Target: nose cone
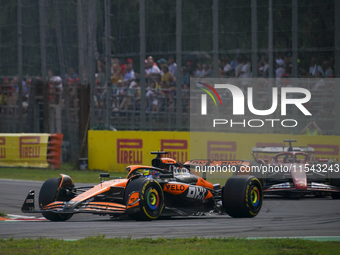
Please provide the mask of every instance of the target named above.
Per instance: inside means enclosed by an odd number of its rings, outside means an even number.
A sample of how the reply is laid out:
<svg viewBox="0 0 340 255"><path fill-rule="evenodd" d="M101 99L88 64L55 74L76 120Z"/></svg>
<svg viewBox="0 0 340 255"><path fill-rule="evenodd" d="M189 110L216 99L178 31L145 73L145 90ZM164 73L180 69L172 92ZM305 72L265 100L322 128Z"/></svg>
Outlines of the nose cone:
<svg viewBox="0 0 340 255"><path fill-rule="evenodd" d="M294 166L292 166L290 171L291 173L295 188L301 190L303 190L307 189L308 185L307 182L307 178L306 174L304 170L304 165L297 164Z"/></svg>

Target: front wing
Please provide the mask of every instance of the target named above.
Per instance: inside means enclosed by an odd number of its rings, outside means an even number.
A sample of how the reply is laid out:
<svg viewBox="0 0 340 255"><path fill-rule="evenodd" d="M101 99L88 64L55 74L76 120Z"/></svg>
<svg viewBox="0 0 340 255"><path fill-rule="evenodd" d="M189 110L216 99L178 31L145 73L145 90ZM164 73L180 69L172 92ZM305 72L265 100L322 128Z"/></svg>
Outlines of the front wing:
<svg viewBox="0 0 340 255"><path fill-rule="evenodd" d="M287 193L291 192L298 193L311 194L321 192L326 192L330 193L335 192L340 192L340 188L338 187L322 183L312 182L308 183L308 185L306 189L299 189L295 188L294 184L289 182L283 182L285 183L281 183L270 185L264 185L264 186L263 190L264 194L276 194L284 192Z"/></svg>
<svg viewBox="0 0 340 255"><path fill-rule="evenodd" d="M56 201L40 208L39 210L35 210L35 191L31 190L28 194L21 209L22 212L27 213L38 213L49 212L61 214L78 213L106 214L110 214L114 215L119 214L124 214L126 211L126 209L138 205L139 199L140 198L136 199L133 203L129 203L127 206L122 204L110 202L98 202L94 201L90 202L85 201L76 202Z"/></svg>

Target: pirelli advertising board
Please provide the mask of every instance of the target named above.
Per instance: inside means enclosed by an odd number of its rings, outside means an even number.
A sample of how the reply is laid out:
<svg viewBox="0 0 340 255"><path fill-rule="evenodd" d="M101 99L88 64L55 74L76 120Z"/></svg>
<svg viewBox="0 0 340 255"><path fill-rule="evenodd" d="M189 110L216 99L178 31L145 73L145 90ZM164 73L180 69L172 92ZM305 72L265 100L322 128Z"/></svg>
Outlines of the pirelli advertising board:
<svg viewBox="0 0 340 255"><path fill-rule="evenodd" d="M339 162L340 154L339 150L340 142L340 136L287 135L267 134L247 134L225 133L183 132L175 132L157 131L153 132L143 131L96 131L90 130L88 138L88 152L89 168L110 171L124 171L127 166L136 164L151 165L151 161L154 156L149 153L153 151L161 150L169 152L168 156L182 163L189 159L202 158L208 158L218 160L228 160L245 159L252 160L251 149L257 146L285 146L284 139L297 139L296 146L309 146L314 148L315 152L314 159L323 158L334 159Z"/></svg>
<svg viewBox="0 0 340 255"><path fill-rule="evenodd" d="M48 141L50 134L0 134L0 166L6 167L7 166L38 167L48 167L49 165L47 161L47 151Z"/></svg>

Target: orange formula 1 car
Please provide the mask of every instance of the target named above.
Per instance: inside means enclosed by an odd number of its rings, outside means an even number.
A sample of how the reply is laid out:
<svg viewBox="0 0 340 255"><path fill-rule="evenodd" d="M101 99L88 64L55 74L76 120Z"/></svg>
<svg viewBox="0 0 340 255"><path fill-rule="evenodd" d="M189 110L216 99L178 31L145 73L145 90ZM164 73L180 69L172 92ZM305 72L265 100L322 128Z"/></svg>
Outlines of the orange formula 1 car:
<svg viewBox="0 0 340 255"><path fill-rule="evenodd" d="M24 213L33 213L40 212L46 218L52 221L64 221L69 219L76 213L88 213L113 216L127 215L136 220L153 220L161 216L190 215L199 215L207 212L226 213L233 217L255 217L260 211L263 199L262 186L257 178L250 176L234 176L228 179L224 187L217 184L213 185L190 170L190 165L200 164L211 165L215 163L211 160L201 161L188 161L184 165L172 159L160 157L167 152L152 152L158 156L152 160L152 166L134 165L127 167L128 174L125 179L117 178L105 181L95 186L75 187L72 180L69 176L61 174L61 177L48 179L41 187L39 195L39 210L35 210L34 203L35 192L31 189L21 209ZM110 178L109 173L102 173L100 178ZM229 163L225 160L224 165Z"/></svg>

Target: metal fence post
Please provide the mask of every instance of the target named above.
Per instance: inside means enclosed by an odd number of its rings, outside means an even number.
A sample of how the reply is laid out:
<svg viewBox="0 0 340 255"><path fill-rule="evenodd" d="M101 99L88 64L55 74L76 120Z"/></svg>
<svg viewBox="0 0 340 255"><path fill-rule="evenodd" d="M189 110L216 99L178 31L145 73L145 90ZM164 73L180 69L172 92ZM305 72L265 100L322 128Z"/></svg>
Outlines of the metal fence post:
<svg viewBox="0 0 340 255"><path fill-rule="evenodd" d="M105 45L106 65L106 109L107 117L106 115L107 120L107 124L106 125L109 130L110 128L110 118L111 112L110 97L112 88L111 83L111 60L110 56L111 52L111 43L110 39L111 29L110 5L110 0L105 0L105 7L104 5L105 11Z"/></svg>
<svg viewBox="0 0 340 255"><path fill-rule="evenodd" d="M141 117L141 124L140 129L144 130L145 128L145 116L146 94L146 90L145 85L146 87L145 76L145 43L146 45L145 36L145 0L140 0L140 7L139 11L140 17L140 76L141 96L141 105L140 109Z"/></svg>
<svg viewBox="0 0 340 255"><path fill-rule="evenodd" d="M218 79L219 73L218 61L219 55L219 50L218 52L219 47L218 26L219 26L218 13L218 0L213 0L213 7L212 5L213 13L213 32L212 30L213 38L213 76Z"/></svg>
<svg viewBox="0 0 340 255"><path fill-rule="evenodd" d="M59 10L58 0L53 0L54 13L55 17L56 35L57 39L58 55L59 59L60 71L62 79L65 79L65 62L63 53L62 40L62 36L60 19Z"/></svg>
<svg viewBox="0 0 340 255"><path fill-rule="evenodd" d="M177 96L176 109L176 119L177 127L180 131L182 128L182 116L183 112L182 105L182 75L181 71L182 63L182 0L176 0L176 64L177 62L176 78L177 82L176 83Z"/></svg>
<svg viewBox="0 0 340 255"><path fill-rule="evenodd" d="M18 101L19 128L19 132L23 132L23 113L22 104L23 90L22 86L23 66L23 59L22 42L23 44L22 37L22 0L18 0L17 5L17 26L18 44L17 48L18 54L18 86L19 90Z"/></svg>
<svg viewBox="0 0 340 255"><path fill-rule="evenodd" d="M257 77L257 53L258 49L257 38L257 26L258 28L257 19L257 0L252 0L251 3L251 8L252 18L251 20L252 24L251 28L252 44L252 77L255 78Z"/></svg>
<svg viewBox="0 0 340 255"><path fill-rule="evenodd" d="M95 28L94 26L95 22L94 20L96 16L96 1L92 0L90 0L88 3L88 36L88 79L90 86L90 128L91 128L96 124L95 121L95 106L94 102L95 90L95 67L94 48L95 32Z"/></svg>
<svg viewBox="0 0 340 255"><path fill-rule="evenodd" d="M335 19L334 22L334 33L335 43L334 41L335 47L334 45L335 51L335 77L337 78L335 81L335 117L336 115L335 120L336 121L335 126L335 133L336 135L340 135L340 119L337 117L340 116L340 100L338 100L337 96L340 96L340 84L338 84L340 76L340 15L339 17L340 9L340 1L336 0L335 0L334 5L334 15Z"/></svg>
<svg viewBox="0 0 340 255"><path fill-rule="evenodd" d="M273 71L274 66L273 59L273 9L272 0L269 0L269 6L268 10L269 12L268 29L268 54L269 74L269 78L274 78L274 69Z"/></svg>
<svg viewBox="0 0 340 255"><path fill-rule="evenodd" d="M84 73L85 65L84 48L84 44L86 40L86 38L84 38L83 19L83 9L82 0L77 0L77 17L78 37L78 57L79 61L78 66L78 71L81 85L85 85L84 82ZM80 111L83 111L83 109L80 109Z"/></svg>
<svg viewBox="0 0 340 255"><path fill-rule="evenodd" d="M298 0L292 0L292 59L293 69L292 76L293 78L297 78L298 76Z"/></svg>
<svg viewBox="0 0 340 255"><path fill-rule="evenodd" d="M258 49L257 40L257 26L258 28L257 19L257 0L252 0L251 3L251 14L252 20L251 18L251 23L252 51L252 77L255 78L257 77L257 57L258 59L257 53ZM253 102L254 106L257 106L258 97L257 92L257 83L255 79L252 79L253 97Z"/></svg>
<svg viewBox="0 0 340 255"><path fill-rule="evenodd" d="M46 23L45 14L45 0L39 0L39 21L40 39L40 43L41 65L41 78L43 82L43 110L44 122L43 120L44 126L44 131L45 133L49 133L49 113L48 96L47 77L46 56L46 32L45 27Z"/></svg>

